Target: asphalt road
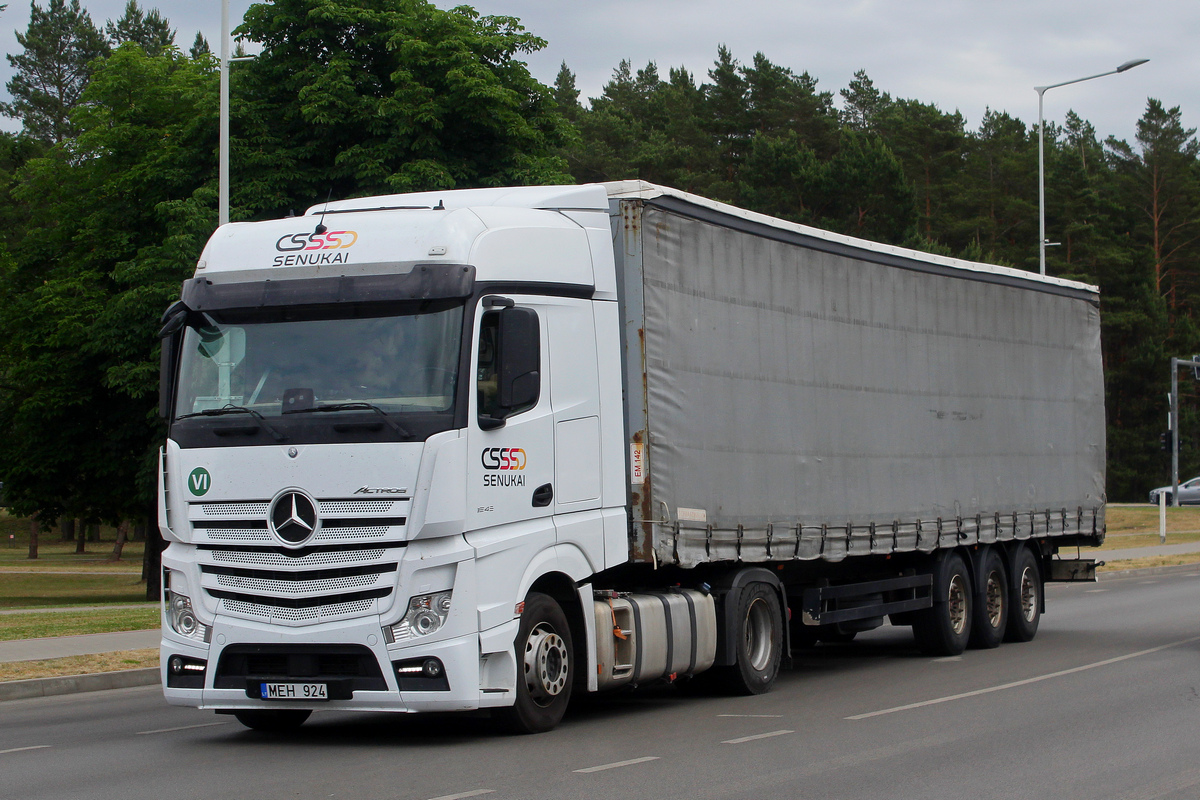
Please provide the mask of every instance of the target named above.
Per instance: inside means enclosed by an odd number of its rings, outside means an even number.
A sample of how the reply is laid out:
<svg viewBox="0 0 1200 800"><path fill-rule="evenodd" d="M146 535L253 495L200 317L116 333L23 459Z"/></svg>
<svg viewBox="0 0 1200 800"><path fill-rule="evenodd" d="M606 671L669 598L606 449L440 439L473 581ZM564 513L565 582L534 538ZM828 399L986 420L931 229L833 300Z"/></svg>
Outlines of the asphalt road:
<svg viewBox="0 0 1200 800"><path fill-rule="evenodd" d="M909 798L1107 798L1129 800L1200 798L1200 571L1107 580L1099 584L1049 587L1049 612L1035 641L935 660L917 654L907 629L882 628L849 645L817 647L781 676L773 692L760 697L689 697L671 688L595 699L574 708L558 730L537 737L500 735L484 717L316 714L296 735L279 737L248 732L229 717L165 706L156 687L0 703L0 797L13 799L358 798L377 800L588 798L786 799Z"/></svg>

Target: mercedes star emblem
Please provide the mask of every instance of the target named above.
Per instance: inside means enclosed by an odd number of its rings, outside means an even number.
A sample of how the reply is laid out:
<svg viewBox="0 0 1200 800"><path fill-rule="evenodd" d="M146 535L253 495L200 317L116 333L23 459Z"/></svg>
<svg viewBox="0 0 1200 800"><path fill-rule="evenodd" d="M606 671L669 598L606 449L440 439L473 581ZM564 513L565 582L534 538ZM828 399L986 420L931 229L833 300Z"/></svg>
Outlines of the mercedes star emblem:
<svg viewBox="0 0 1200 800"><path fill-rule="evenodd" d="M302 492L293 490L282 493L275 499L269 511L269 521L272 531L287 544L294 545L301 544L313 536L319 525L315 501Z"/></svg>

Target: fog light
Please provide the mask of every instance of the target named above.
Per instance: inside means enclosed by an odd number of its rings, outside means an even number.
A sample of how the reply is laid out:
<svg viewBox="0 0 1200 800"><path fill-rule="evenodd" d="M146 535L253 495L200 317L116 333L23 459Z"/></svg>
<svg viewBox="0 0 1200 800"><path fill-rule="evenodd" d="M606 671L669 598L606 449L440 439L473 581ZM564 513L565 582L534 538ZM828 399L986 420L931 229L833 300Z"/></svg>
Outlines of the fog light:
<svg viewBox="0 0 1200 800"><path fill-rule="evenodd" d="M450 691L450 687L444 664L437 657L425 657L393 662L393 667L395 671L399 690L405 692Z"/></svg>
<svg viewBox="0 0 1200 800"><path fill-rule="evenodd" d="M166 659L167 671L167 686L177 688L200 689L204 688L206 665L205 660L177 654L172 654Z"/></svg>

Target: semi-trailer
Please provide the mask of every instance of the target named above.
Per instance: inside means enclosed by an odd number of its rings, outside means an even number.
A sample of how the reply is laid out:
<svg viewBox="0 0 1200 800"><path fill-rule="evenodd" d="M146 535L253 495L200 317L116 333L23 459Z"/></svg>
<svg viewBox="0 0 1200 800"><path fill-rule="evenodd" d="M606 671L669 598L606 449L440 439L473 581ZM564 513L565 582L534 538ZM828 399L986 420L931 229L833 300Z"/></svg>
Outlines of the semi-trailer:
<svg viewBox="0 0 1200 800"><path fill-rule="evenodd" d="M314 709L427 712L492 708L518 731L546 731L558 724L573 694L687 679L746 694L768 691L794 647L847 639L885 623L910 626L922 651L942 656L1034 637L1044 608L1046 580L1094 580L1094 563L1058 551L1104 541L1105 432L1098 289L1080 283L869 242L757 214L667 187L629 181L591 185L472 189L349 199L313 206L302 216L221 226L163 319L161 412L169 428L160 456L159 523L164 538L162 676L167 702L230 713L252 729L299 726Z"/></svg>

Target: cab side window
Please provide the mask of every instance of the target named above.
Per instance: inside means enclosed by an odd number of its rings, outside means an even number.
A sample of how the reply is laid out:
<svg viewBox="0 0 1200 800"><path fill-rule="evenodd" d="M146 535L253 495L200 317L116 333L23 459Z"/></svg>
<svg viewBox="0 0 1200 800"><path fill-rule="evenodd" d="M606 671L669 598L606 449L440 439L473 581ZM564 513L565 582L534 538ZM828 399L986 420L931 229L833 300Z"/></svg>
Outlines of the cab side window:
<svg viewBox="0 0 1200 800"><path fill-rule="evenodd" d="M478 412L482 417L497 417L499 408L499 369L498 354L499 312L486 312L482 317L480 331L477 376Z"/></svg>

